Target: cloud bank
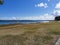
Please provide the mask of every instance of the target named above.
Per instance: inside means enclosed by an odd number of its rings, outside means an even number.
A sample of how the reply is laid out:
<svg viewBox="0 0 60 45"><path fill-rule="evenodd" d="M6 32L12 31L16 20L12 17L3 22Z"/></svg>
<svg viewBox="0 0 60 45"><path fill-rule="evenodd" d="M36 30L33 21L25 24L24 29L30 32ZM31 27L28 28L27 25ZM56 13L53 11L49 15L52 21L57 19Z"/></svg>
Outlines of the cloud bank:
<svg viewBox="0 0 60 45"><path fill-rule="evenodd" d="M55 16L60 16L60 2L58 2L55 7L55 11L54 9L53 14Z"/></svg>
<svg viewBox="0 0 60 45"><path fill-rule="evenodd" d="M21 17L4 17L6 18L1 17L0 19L4 20L2 19L7 20L54 20L54 16L53 15L45 14L43 15L37 16L33 16Z"/></svg>
<svg viewBox="0 0 60 45"><path fill-rule="evenodd" d="M60 2L57 3L55 8L60 8Z"/></svg>
<svg viewBox="0 0 60 45"><path fill-rule="evenodd" d="M53 13L54 16L60 16L60 10L54 10Z"/></svg>

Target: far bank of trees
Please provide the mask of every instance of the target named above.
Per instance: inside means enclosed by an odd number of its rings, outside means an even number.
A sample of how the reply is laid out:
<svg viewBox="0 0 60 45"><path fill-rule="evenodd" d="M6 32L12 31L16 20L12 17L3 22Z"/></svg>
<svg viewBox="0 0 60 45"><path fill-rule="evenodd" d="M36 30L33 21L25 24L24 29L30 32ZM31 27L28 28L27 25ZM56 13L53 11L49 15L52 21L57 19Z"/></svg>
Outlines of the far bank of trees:
<svg viewBox="0 0 60 45"><path fill-rule="evenodd" d="M60 21L60 16L56 16L55 19L55 21Z"/></svg>

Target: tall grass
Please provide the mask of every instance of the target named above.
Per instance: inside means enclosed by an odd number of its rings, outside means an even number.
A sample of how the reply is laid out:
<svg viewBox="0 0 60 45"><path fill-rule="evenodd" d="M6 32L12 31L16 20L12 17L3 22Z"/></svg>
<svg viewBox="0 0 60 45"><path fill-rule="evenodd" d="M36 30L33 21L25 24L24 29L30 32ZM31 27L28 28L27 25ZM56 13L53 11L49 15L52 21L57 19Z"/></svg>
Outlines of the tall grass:
<svg viewBox="0 0 60 45"><path fill-rule="evenodd" d="M5 26L6 25L0 26L0 45L54 45L58 37L59 39L60 35L60 22L51 22L47 23L43 23L29 24L19 24L11 25L7 25Z"/></svg>

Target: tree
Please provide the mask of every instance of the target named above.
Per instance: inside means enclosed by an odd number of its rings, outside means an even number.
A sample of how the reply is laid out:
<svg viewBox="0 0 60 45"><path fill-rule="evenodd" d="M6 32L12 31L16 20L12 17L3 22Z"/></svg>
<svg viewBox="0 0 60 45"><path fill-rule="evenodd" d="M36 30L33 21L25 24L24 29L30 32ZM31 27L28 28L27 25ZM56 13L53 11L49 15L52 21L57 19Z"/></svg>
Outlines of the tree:
<svg viewBox="0 0 60 45"><path fill-rule="evenodd" d="M0 5L2 5L4 1L2 0L0 0Z"/></svg>
<svg viewBox="0 0 60 45"><path fill-rule="evenodd" d="M60 16L56 16L55 19L55 21L60 21Z"/></svg>

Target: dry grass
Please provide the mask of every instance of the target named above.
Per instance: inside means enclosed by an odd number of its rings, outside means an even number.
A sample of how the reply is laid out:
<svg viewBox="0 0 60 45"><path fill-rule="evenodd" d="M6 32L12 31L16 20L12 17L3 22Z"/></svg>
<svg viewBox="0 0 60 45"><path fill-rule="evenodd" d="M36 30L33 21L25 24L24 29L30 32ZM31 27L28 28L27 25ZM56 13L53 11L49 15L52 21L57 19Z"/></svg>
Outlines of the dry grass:
<svg viewBox="0 0 60 45"><path fill-rule="evenodd" d="M56 41L60 36L60 22L51 22L47 23L42 23L28 24L18 24L10 25L6 25L0 26L0 45L54 45Z"/></svg>

